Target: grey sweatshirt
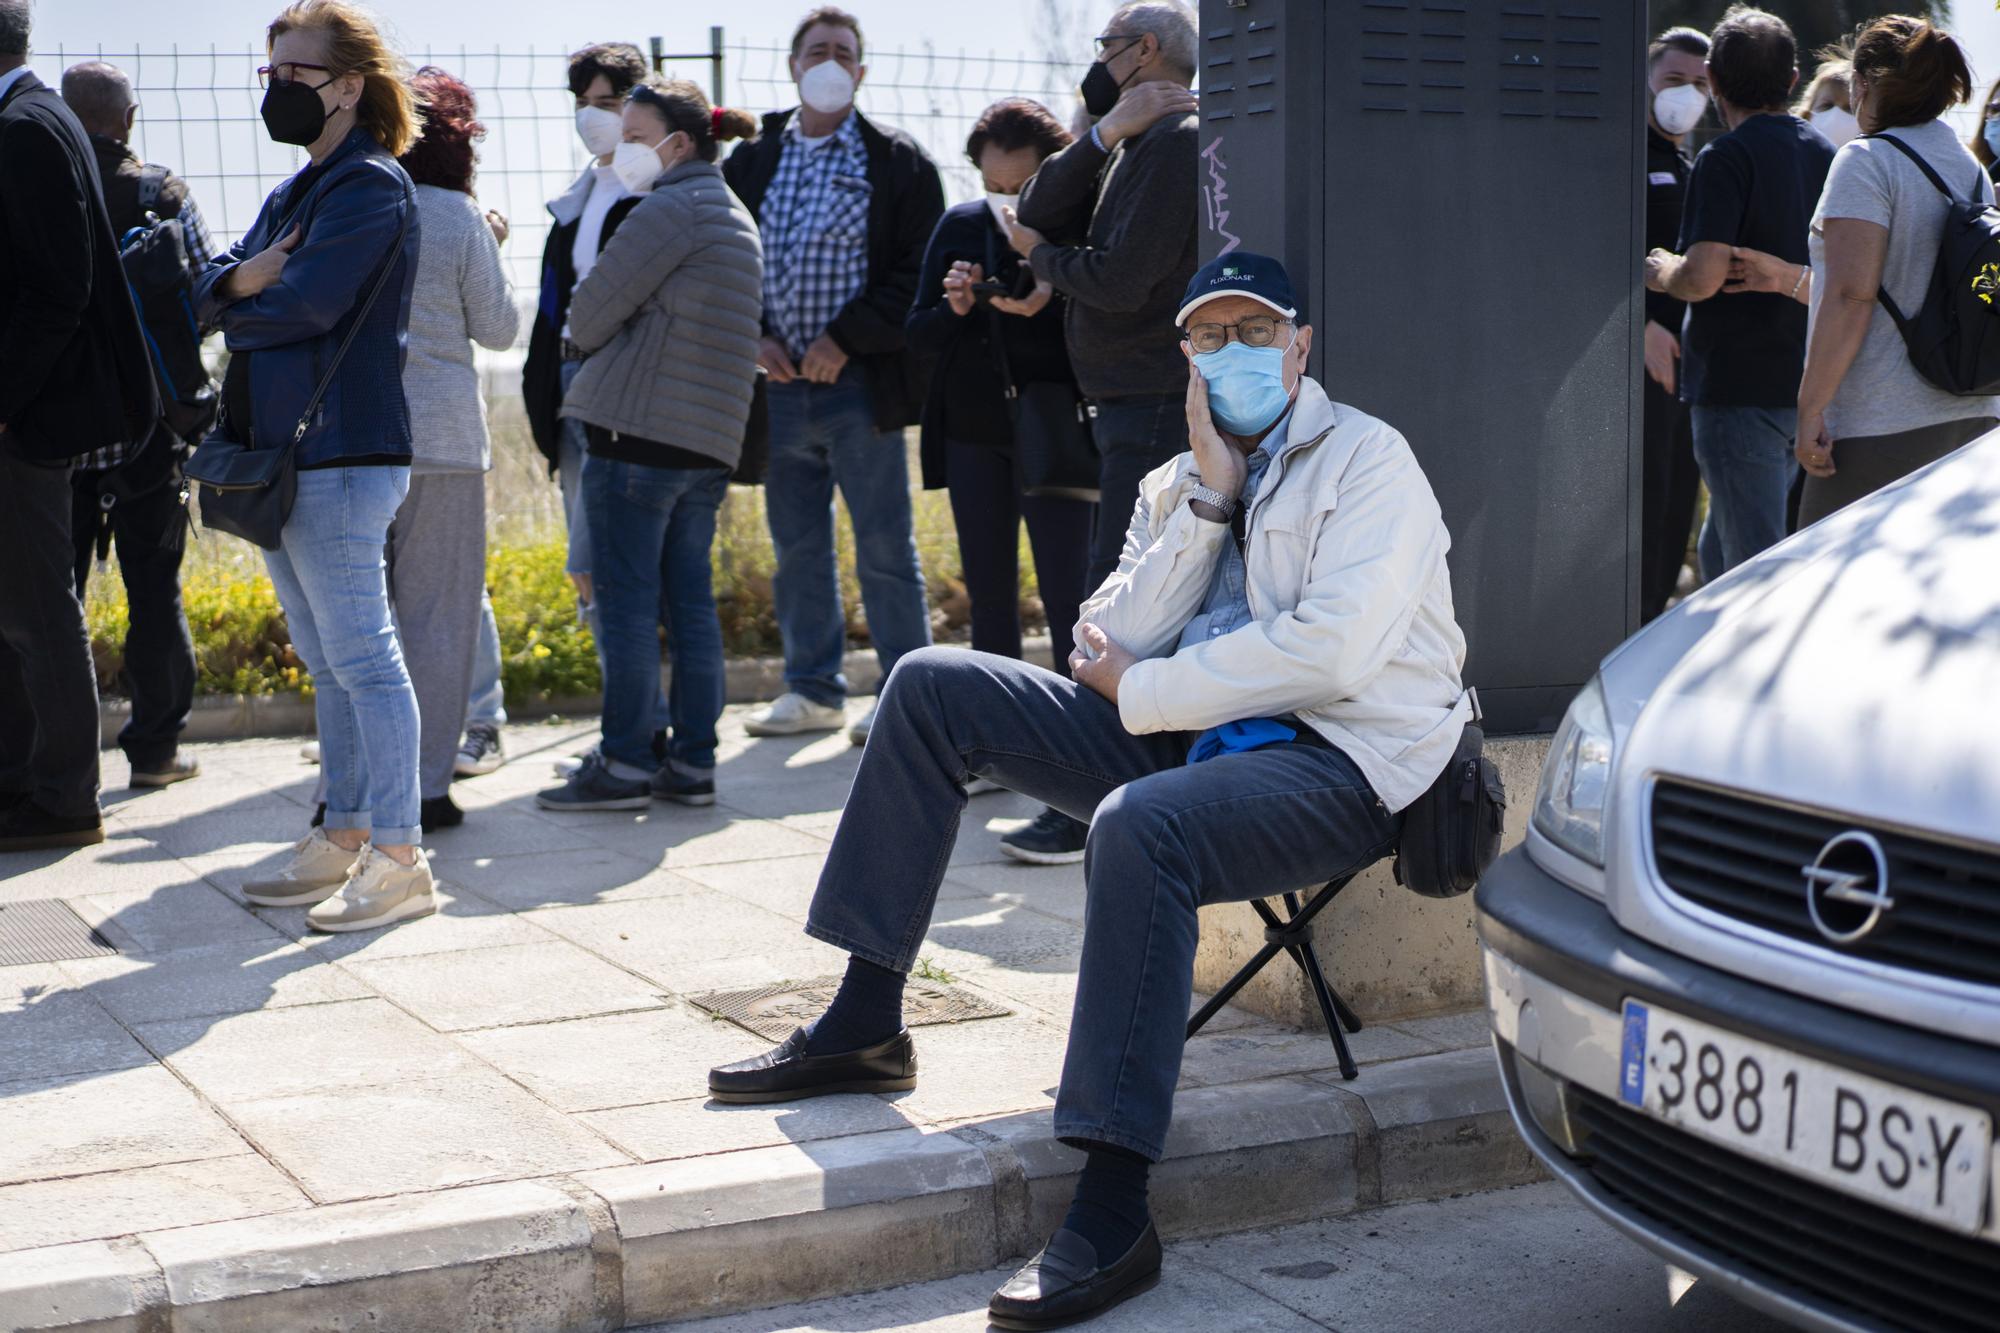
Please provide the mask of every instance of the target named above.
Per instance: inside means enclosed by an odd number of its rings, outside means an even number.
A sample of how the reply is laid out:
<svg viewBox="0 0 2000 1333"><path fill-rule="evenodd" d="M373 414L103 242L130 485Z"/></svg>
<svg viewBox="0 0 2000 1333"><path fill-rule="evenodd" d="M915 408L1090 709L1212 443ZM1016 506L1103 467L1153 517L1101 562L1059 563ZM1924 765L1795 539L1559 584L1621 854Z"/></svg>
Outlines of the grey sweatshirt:
<svg viewBox="0 0 2000 1333"><path fill-rule="evenodd" d="M484 404L471 343L499 351L511 346L518 332L519 317L492 233L476 200L463 192L427 185L415 187L422 240L413 290L403 382L411 419L414 472L483 472L491 466Z"/></svg>
<svg viewBox="0 0 2000 1333"><path fill-rule="evenodd" d="M1080 387L1091 398L1184 392L1188 374L1174 318L1197 265L1198 121L1192 116L1162 120L1138 136L1121 141L1107 157L1087 135L1045 161L1024 189L1018 209L1022 223L1048 236L1052 243L1037 248L1030 261L1035 274L1071 298L1066 319L1067 342ZM1060 244L1082 235L1082 245Z"/></svg>

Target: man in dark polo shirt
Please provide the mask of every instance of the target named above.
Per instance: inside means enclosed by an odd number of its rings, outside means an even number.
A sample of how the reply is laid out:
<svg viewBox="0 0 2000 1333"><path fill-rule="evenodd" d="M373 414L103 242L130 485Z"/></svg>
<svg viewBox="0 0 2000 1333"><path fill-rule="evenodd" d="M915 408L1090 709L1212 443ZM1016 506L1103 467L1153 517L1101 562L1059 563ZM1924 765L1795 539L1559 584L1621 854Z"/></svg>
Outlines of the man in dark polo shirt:
<svg viewBox="0 0 2000 1333"><path fill-rule="evenodd" d="M1767 251L1795 264L1806 265L1809 226L1834 150L1808 123L1790 114L1786 105L1798 78L1795 37L1784 21L1762 10L1733 8L1712 33L1707 73L1715 102L1728 132L1698 155L1689 183L1678 254L1656 249L1646 258L1647 287L1690 303L1682 339L1680 398L1690 406L1695 456L1710 494L1710 509L1699 546L1703 577L1711 580L1782 539L1786 525L1786 495L1792 475L1797 392L1803 369L1807 323L1805 306L1786 293L1752 293L1721 295L1733 245Z"/></svg>
<svg viewBox="0 0 2000 1333"><path fill-rule="evenodd" d="M1641 623L1659 616L1673 592L1686 557L1699 483L1687 410L1678 397L1680 338L1686 303L1663 292L1647 292L1644 337L1645 368L1641 564ZM1710 107L1707 71L1708 37L1693 29L1682 27L1665 31L1651 43L1648 53L1649 105L1646 169L1646 249L1671 251L1677 244L1692 161L1684 143Z"/></svg>

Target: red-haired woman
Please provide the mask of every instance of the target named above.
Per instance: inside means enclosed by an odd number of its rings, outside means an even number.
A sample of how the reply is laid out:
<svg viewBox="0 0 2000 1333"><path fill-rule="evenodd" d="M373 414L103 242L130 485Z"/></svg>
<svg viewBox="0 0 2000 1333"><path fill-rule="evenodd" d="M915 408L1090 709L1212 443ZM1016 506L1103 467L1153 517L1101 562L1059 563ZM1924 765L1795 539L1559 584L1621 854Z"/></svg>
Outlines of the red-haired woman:
<svg viewBox="0 0 2000 1333"><path fill-rule="evenodd" d="M498 252L507 227L499 213L482 213L472 194L477 140L484 135L471 89L443 69L427 66L414 75L411 86L426 107L423 134L400 159L415 184L423 241L412 302L403 382L411 417L413 458L409 491L389 532L389 584L421 720L419 769L422 827L428 833L463 821L450 795L480 630L485 570L485 473L490 467L490 448L472 344L499 351L513 345L519 316Z"/></svg>

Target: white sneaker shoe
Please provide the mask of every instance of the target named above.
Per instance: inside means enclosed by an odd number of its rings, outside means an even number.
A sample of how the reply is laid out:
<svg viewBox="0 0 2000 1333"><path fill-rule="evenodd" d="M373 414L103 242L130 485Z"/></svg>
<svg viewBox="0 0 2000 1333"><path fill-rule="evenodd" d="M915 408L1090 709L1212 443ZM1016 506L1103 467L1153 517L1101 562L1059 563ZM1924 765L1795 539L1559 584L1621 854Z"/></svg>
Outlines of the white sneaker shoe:
<svg viewBox="0 0 2000 1333"><path fill-rule="evenodd" d="M968 798L980 795L1006 790L999 784L990 779L982 777L973 777L965 785L965 791Z"/></svg>
<svg viewBox="0 0 2000 1333"><path fill-rule="evenodd" d="M308 764L317 765L321 763L321 744L317 739L303 744L300 750L301 759Z"/></svg>
<svg viewBox="0 0 2000 1333"><path fill-rule="evenodd" d="M415 848L413 865L405 867L372 846L364 849L343 886L334 894L307 912L308 925L320 932L348 932L368 930L435 912L434 880L423 849Z"/></svg>
<svg viewBox="0 0 2000 1333"><path fill-rule="evenodd" d="M750 735L764 737L836 731L844 724L845 716L842 708L820 705L800 694L788 692L783 695L764 713L749 720L745 728Z"/></svg>
<svg viewBox="0 0 2000 1333"><path fill-rule="evenodd" d="M553 774L560 780L567 780L576 773L592 758L601 754L599 744L593 744L586 750L577 754L557 758L552 763Z"/></svg>
<svg viewBox="0 0 2000 1333"><path fill-rule="evenodd" d="M361 853L340 848L327 837L324 828L316 827L294 845L290 860L274 874L247 881L242 888L243 897L251 903L262 906L281 907L317 904L331 896L346 880Z"/></svg>
<svg viewBox="0 0 2000 1333"><path fill-rule="evenodd" d="M865 747L877 713L878 704L872 702L865 713L847 728L847 734L850 741L856 747Z"/></svg>

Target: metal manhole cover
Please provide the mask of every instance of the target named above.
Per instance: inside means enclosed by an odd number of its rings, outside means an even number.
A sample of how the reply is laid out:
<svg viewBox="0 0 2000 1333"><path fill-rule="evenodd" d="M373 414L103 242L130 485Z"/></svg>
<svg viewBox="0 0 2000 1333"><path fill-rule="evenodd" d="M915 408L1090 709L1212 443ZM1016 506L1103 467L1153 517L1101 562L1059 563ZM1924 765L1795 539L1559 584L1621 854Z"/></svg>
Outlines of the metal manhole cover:
<svg viewBox="0 0 2000 1333"><path fill-rule="evenodd" d="M35 900L0 905L0 967L115 954L117 950L99 933L83 921L67 903L57 900Z"/></svg>
<svg viewBox="0 0 2000 1333"><path fill-rule="evenodd" d="M720 991L688 996L690 1002L774 1042L783 1041L796 1028L817 1018L830 1004L843 978L833 975L750 990ZM912 979L906 986L904 997L904 1020L908 1027L955 1023L1010 1015L1011 1011L953 987Z"/></svg>

